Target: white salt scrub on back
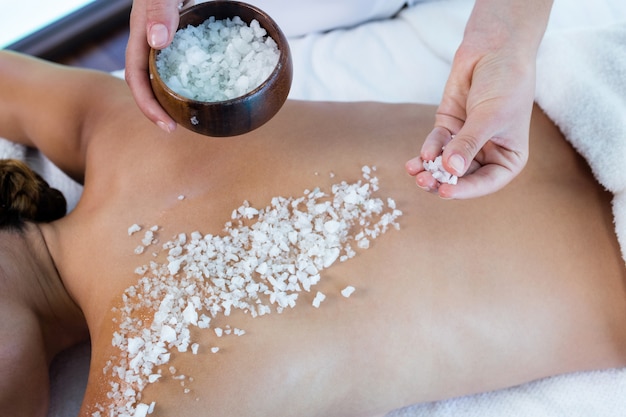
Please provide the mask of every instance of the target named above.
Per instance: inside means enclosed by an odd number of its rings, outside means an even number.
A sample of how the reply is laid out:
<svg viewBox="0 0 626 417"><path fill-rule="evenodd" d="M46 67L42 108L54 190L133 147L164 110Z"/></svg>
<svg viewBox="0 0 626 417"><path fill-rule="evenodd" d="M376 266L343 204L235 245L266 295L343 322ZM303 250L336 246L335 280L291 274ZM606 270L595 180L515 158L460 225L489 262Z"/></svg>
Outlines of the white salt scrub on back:
<svg viewBox="0 0 626 417"><path fill-rule="evenodd" d="M197 27L191 26L178 30L171 45L159 52L156 59L156 65L160 76L169 88L181 95L199 101L210 102L223 101L239 97L246 94L261 85L270 75L278 63L280 54L276 43L260 25L257 20L252 20L249 26L238 17L221 20L211 17Z"/></svg>
<svg viewBox="0 0 626 417"><path fill-rule="evenodd" d="M402 214L390 197L385 201L371 195L379 190L378 179L371 174L375 169L365 166L362 170L363 179L353 183L341 182L333 185L329 193L317 189L305 191L302 197L274 197L266 208L255 208L246 202L234 211L222 235L179 234L161 246L168 254L166 263L151 262L137 268L135 272L141 276L137 284L127 289L122 296L122 307L114 310L117 329L111 342L120 352L111 359L103 371L110 384L109 403L97 405L92 417L135 417L152 413L156 405L142 403L142 391L147 385L170 379L183 381L182 394L190 394L191 401L202 393L193 393L193 376L179 375L174 367L167 367L172 351L202 356L203 361L211 360L208 355L220 355L220 339L226 337L245 337L245 330L222 325L213 328L210 322L218 316L223 324L233 310L240 310L255 318L295 307L300 293L310 292L323 277L321 273L338 261L343 263L356 255L353 244L360 249L367 249L372 241L391 227L399 229L397 218ZM352 294L354 287L348 286L336 294L315 292L314 307L323 308L323 300L332 297L344 300ZM191 328L210 331L214 337L209 345L202 346L191 337ZM153 316L144 323L134 312L139 310ZM149 229L162 232L163 228L155 227Z"/></svg>

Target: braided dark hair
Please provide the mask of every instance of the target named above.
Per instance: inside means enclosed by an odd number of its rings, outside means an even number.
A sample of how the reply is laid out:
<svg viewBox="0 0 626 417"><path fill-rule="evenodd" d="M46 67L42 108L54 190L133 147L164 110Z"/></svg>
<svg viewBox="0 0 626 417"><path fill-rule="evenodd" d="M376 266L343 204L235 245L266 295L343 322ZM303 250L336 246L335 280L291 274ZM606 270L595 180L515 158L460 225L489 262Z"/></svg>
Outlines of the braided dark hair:
<svg viewBox="0 0 626 417"><path fill-rule="evenodd" d="M14 228L22 229L25 221L44 222L49 222L65 216L67 207L66 200L60 191L50 187L48 183L25 163L19 160L6 159L0 161L0 229Z"/></svg>

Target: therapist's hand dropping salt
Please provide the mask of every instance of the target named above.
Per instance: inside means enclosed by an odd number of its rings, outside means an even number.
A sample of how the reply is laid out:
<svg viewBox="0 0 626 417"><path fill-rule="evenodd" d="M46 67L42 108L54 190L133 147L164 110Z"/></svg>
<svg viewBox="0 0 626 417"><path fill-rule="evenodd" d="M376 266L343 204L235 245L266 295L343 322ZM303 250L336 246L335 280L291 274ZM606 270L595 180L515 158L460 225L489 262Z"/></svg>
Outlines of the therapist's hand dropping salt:
<svg viewBox="0 0 626 417"><path fill-rule="evenodd" d="M527 162L530 122L535 90L536 54L545 31L552 4L552 0L477 0L465 30L464 38L456 53L442 99L436 114L434 130L427 136L419 155L406 163L406 171L414 177L419 187L447 199L467 199L487 195L503 188L521 172Z"/></svg>

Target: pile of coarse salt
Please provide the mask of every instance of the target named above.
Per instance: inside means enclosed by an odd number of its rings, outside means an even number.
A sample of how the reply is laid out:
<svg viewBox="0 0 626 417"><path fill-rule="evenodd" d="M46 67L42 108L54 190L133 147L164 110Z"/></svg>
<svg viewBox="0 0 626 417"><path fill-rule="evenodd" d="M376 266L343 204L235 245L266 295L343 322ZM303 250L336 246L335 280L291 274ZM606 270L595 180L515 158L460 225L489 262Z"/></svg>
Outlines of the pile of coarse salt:
<svg viewBox="0 0 626 417"><path fill-rule="evenodd" d="M458 177L449 172L443 167L442 160L442 156L440 155L435 158L435 161L424 161L423 164L425 170L430 172L435 179L441 183L445 183L455 185L458 181Z"/></svg>
<svg viewBox="0 0 626 417"><path fill-rule="evenodd" d="M239 16L218 21L212 16L197 27L191 26L177 30L171 45L159 52L156 59L156 64L159 75L170 89L181 95L198 101L213 102L227 100L242 96L260 86L270 75L278 63L280 52L276 43L260 25L257 20L252 20L248 26Z"/></svg>
<svg viewBox="0 0 626 417"><path fill-rule="evenodd" d="M363 179L351 184L344 182L332 185L330 195L318 189L307 191L299 198L274 197L265 209L256 209L246 202L232 213L232 219L225 226L223 235L181 234L162 245L167 252L167 262L162 264L153 261L135 270L141 277L136 285L129 287L122 296L122 307L115 309L117 329L111 342L119 351L119 355L111 358L104 370L110 384L109 404L97 404L92 417L144 417L153 411L156 403L142 404L142 391L148 385L167 378L179 380L185 394L190 394L193 377L179 374L173 367L165 368L173 351L202 355L219 353L219 345L201 346L191 339L190 328L213 329L216 338L242 336L246 331L228 326L212 327L211 321L219 316L223 321L235 309L257 317L295 307L300 292L309 292L321 279L320 273L338 261L343 262L355 256L356 252L352 245L362 249L368 248L370 242L392 227L398 229L397 218L402 214L392 199L382 200L371 195L378 190L378 179L371 175L373 169L366 166L362 169ZM150 227L141 243L154 244L159 227ZM312 305L317 308L327 296L318 291ZM341 295L347 298L356 290L352 285L341 290ZM127 231L131 235L141 230L141 226L133 225ZM142 322L143 312L152 313L152 318Z"/></svg>

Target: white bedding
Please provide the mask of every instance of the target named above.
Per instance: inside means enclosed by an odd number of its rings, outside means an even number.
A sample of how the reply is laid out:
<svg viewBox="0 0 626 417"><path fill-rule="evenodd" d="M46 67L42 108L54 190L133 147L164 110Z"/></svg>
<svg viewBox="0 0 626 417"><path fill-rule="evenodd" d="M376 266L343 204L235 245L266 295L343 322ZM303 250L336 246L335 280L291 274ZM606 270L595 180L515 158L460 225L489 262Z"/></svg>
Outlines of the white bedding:
<svg viewBox="0 0 626 417"><path fill-rule="evenodd" d="M348 30L336 30L328 33L311 35L291 40L295 72L291 98L319 100L373 100L395 102L422 102L435 104L439 101L454 52L461 39L465 23L473 4L471 0L426 1L403 11L394 19L370 23ZM530 416L534 417L589 416L609 417L626 415L626 370L610 370L558 376L500 391L408 407L391 413L390 417L410 416L451 417ZM52 368L52 401L48 417L67 417L76 415L86 380L90 348L82 345L58 358ZM599 27L626 19L626 0L556 0L546 37L546 43L563 28ZM72 205L80 195L80 188L66 179L47 162L34 155L29 158L52 183L65 190ZM571 82L576 83L576 67L544 58L542 66L559 66L560 71L568 72ZM540 66L539 81L544 80L537 95L549 104L551 97L549 78L542 77ZM626 113L622 113L621 119L626 119Z"/></svg>

